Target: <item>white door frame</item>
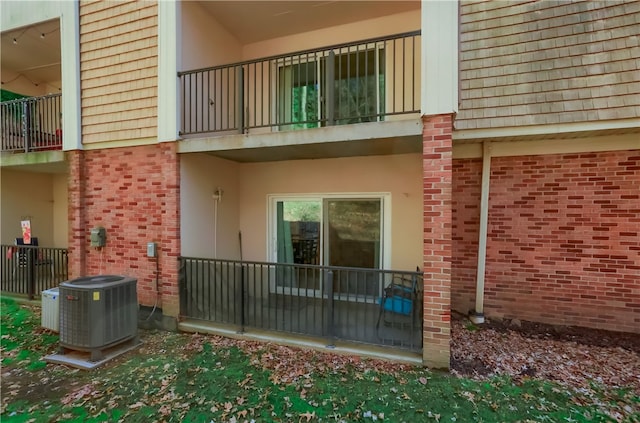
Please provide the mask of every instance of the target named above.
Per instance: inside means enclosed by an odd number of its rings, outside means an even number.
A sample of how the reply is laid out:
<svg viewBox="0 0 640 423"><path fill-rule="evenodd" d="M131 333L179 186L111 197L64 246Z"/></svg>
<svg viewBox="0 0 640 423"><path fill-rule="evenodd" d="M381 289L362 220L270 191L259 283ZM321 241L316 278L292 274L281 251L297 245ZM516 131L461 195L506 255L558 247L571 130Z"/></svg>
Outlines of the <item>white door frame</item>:
<svg viewBox="0 0 640 423"><path fill-rule="evenodd" d="M324 206L324 200L329 199L379 199L381 203L381 240L380 244L381 252L380 257L380 269L390 269L391 263L391 192L349 192L341 193L333 192L331 193L278 194L267 195L267 261L277 263L277 219L276 204L280 201L317 201L321 204L320 229L320 244L321 264L324 265L324 219L325 215ZM320 292L313 290L303 290L291 287L278 287L273 277L269 282L271 292L292 294L294 289L298 295L317 297L322 295L324 281L320 281Z"/></svg>

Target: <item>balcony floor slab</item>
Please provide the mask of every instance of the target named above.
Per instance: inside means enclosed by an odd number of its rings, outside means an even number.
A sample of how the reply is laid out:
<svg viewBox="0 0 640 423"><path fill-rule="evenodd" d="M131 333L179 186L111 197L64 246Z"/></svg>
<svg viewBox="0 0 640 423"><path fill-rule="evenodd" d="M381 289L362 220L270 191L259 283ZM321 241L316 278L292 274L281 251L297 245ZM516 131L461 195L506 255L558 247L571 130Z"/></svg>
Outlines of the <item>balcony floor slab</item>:
<svg viewBox="0 0 640 423"><path fill-rule="evenodd" d="M418 117L407 119L405 119L309 129L289 131L241 134L213 135L186 138L180 141L178 148L179 153L188 153L205 152L222 158L239 162L256 162L344 157L414 153L422 151L422 122Z"/></svg>

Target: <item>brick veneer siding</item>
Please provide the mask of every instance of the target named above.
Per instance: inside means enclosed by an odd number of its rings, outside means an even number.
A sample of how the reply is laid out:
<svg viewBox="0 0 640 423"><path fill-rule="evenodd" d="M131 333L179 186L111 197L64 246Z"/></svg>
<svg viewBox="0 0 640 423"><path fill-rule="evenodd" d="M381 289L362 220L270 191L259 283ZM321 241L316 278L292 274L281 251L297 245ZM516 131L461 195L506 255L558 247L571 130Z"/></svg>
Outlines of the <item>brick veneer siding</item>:
<svg viewBox="0 0 640 423"><path fill-rule="evenodd" d="M68 217L69 221L68 248L68 272L70 278L75 278L86 274L86 255L84 252L87 247L87 228L85 225L84 177L85 179L84 152L80 150L66 152L70 170L68 176Z"/></svg>
<svg viewBox="0 0 640 423"><path fill-rule="evenodd" d="M478 254L478 248L480 217L480 205L482 166L482 159L464 159L453 161L452 223L452 282L451 295L452 309L466 314L475 307L476 277Z"/></svg>
<svg viewBox="0 0 640 423"><path fill-rule="evenodd" d="M485 314L490 317L516 318L553 324L572 325L640 333L640 150L595 153L492 158L485 295ZM454 309L466 313L474 302L473 272L466 270L473 260L473 252L477 247L477 219L474 212L474 204L479 208L478 186L471 181L474 176L480 179L481 163L476 160L456 160L454 167L454 233L453 262L463 267L454 270Z"/></svg>
<svg viewBox="0 0 640 423"><path fill-rule="evenodd" d="M156 299L156 259L146 257L146 242L154 242L158 244L160 306L166 315L177 316L179 311L178 284L178 258L180 251L179 212L179 164L175 142L146 146L96 150L71 153L70 168L71 179L69 188L70 226L69 259L70 277L101 274L120 274L136 277L138 281L138 300L141 305L153 306ZM90 227L103 226L106 230L106 247L101 249L91 248L89 240Z"/></svg>
<svg viewBox="0 0 640 423"><path fill-rule="evenodd" d="M424 278L424 296L423 362L428 366L439 368L450 368L450 308L451 268L451 197L452 175L452 115L423 116L423 210L424 232L423 236Z"/></svg>

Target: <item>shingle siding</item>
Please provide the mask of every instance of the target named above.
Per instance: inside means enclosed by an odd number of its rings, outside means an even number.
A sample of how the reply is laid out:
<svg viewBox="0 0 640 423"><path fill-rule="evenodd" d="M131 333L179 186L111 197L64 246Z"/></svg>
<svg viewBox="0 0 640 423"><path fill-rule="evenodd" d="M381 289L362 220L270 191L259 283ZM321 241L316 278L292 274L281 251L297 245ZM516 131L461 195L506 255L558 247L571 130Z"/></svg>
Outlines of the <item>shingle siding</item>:
<svg viewBox="0 0 640 423"><path fill-rule="evenodd" d="M157 2L97 2L81 1L80 6L80 33L82 124L83 144L109 141L132 140L157 136L157 71L158 41Z"/></svg>
<svg viewBox="0 0 640 423"><path fill-rule="evenodd" d="M568 1L488 2L463 2L461 6L460 49L460 109L455 122L456 129L464 129L563 123L638 117L640 113L640 1L613 2L609 1Z"/></svg>

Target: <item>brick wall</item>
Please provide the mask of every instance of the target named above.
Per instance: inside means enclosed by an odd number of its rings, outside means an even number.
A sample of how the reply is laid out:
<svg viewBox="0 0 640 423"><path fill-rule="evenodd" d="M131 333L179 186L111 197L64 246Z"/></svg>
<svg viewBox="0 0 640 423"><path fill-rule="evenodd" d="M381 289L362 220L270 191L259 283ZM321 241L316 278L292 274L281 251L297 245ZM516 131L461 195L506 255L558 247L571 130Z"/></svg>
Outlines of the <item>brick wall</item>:
<svg viewBox="0 0 640 423"><path fill-rule="evenodd" d="M70 170L68 174L68 211L69 226L68 251L68 270L70 278L78 277L86 274L86 255L84 254L87 244L87 229L85 226L85 213L84 186L83 182L85 177L84 156L84 152L80 150L66 152Z"/></svg>
<svg viewBox="0 0 640 423"><path fill-rule="evenodd" d="M452 309L462 312L466 314L475 307L476 277L479 231L482 159L453 160L452 228L452 282L451 295Z"/></svg>
<svg viewBox="0 0 640 423"><path fill-rule="evenodd" d="M424 232L423 236L424 278L424 320L423 343L423 361L427 366L439 368L448 368L450 363L450 308L451 270L451 194L452 172L452 115L447 115L423 116L423 210Z"/></svg>
<svg viewBox="0 0 640 423"><path fill-rule="evenodd" d="M493 158L492 162L485 298L486 315L537 321L554 324L575 325L629 332L640 332L640 150L596 153ZM469 178L480 177L478 162L471 160L458 160L455 167L454 187L457 197L454 233L454 263L470 264L477 241L477 220L472 216L464 216L473 202L464 197L477 196L478 188ZM470 290L473 273L463 268L454 272L454 308L466 314L475 292Z"/></svg>
<svg viewBox="0 0 640 423"><path fill-rule="evenodd" d="M70 229L69 256L71 277L100 274L121 274L136 277L138 281L138 299L140 304L152 306L156 299L156 259L146 257L146 242L158 242L160 276L159 281L160 298L158 306L163 308L165 314L177 316L179 310L178 291L178 259L180 248L179 213L179 164L175 142L148 146L97 150L72 153L70 175L74 175L70 184ZM89 230L96 226L104 226L107 237L106 247L99 249L89 247Z"/></svg>

